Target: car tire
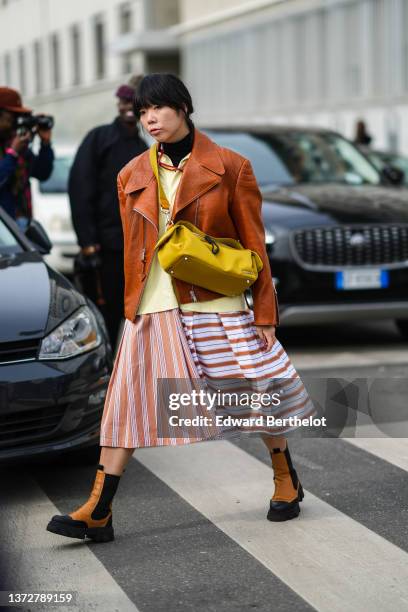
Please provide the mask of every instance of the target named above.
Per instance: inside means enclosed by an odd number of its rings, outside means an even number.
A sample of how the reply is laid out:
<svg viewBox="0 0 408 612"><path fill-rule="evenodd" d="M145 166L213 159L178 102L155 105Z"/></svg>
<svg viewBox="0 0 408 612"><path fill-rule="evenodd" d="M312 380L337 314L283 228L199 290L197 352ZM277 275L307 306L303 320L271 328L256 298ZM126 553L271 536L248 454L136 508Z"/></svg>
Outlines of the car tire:
<svg viewBox="0 0 408 612"><path fill-rule="evenodd" d="M408 339L408 319L402 319L404 320L398 319L400 320L396 320L396 324L400 332L403 337Z"/></svg>

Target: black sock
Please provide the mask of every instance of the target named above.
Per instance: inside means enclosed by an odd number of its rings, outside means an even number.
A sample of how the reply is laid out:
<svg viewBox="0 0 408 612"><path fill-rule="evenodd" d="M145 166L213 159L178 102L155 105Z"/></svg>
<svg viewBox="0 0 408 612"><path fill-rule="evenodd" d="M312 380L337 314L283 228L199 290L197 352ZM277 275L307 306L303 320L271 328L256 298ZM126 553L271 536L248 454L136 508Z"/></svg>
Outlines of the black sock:
<svg viewBox="0 0 408 612"><path fill-rule="evenodd" d="M97 469L103 471L104 471L104 465L100 464L98 464ZM122 472L122 476L123 474L126 470L126 468L124 468Z"/></svg>
<svg viewBox="0 0 408 612"><path fill-rule="evenodd" d="M102 519L106 517L110 510L110 505L117 490L119 482L121 477L117 475L105 474L104 482L101 494L99 500L92 513L91 518L95 520Z"/></svg>

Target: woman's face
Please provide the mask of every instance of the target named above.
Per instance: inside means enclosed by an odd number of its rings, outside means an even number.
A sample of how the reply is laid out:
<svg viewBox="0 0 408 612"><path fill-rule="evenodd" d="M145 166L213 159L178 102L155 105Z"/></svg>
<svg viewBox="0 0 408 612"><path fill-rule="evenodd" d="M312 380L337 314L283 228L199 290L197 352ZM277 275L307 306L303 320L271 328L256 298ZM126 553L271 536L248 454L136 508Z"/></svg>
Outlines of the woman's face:
<svg viewBox="0 0 408 612"><path fill-rule="evenodd" d="M184 113L178 109L178 111L168 106L153 105L148 107L140 109L140 120L144 129L157 141L165 143L176 142L182 139L188 134L189 130Z"/></svg>

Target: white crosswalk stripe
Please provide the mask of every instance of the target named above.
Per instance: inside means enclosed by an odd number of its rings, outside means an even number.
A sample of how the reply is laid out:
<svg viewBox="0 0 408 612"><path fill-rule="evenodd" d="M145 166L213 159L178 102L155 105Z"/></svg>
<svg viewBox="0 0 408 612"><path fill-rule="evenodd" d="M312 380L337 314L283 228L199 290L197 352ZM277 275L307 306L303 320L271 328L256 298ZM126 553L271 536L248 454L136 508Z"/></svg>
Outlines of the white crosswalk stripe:
<svg viewBox="0 0 408 612"><path fill-rule="evenodd" d="M364 526L356 515L349 516L307 491L300 518L284 523L269 523L266 519L268 500L273 488L272 469L249 453L226 441L193 444L185 447L138 449L134 458L152 473L148 478L156 477L177 494L195 510L204 516L242 549L244 567L252 559L258 561L308 605L320 612L362 612L377 608L387 612L408 609L408 554L376 531L376 526ZM78 592L78 604L68 609L136 612L143 601L138 595L144 591L125 593L127 582L115 581L121 575L110 556L97 556L96 549L74 540L70 541L45 531L45 526L51 515L59 512L37 483L22 472L18 478L3 483L0 507L1 550L8 560L8 577L19 578L13 589ZM372 438L350 438L344 441L358 449L403 470L408 472L408 439ZM324 459L316 448L310 459L298 459L295 446L292 454L294 461L322 474L324 470ZM358 430L361 435L368 426L362 423ZM154 610L151 600L145 611ZM152 502L152 510L158 502L157 496ZM131 569L133 563L130 557L126 562ZM324 498L324 484L320 494ZM169 602L172 611L175 603Z"/></svg>
<svg viewBox="0 0 408 612"><path fill-rule="evenodd" d="M286 523L268 523L265 519L267 501L273 487L272 472L270 468L227 441L196 444L177 448L138 449L135 455L139 461L224 532L263 564L319 612L363 612L373 609L381 609L388 612L397 609L408 609L408 555L398 547L307 491L300 518Z"/></svg>
<svg viewBox="0 0 408 612"><path fill-rule="evenodd" d="M87 546L77 540L67 540L46 531L45 527L53 514L59 514L58 510L34 481L28 477L20 476L18 482L14 480L8 483L2 482L2 502L0 506L0 522L2 526L1 543L1 551L8 561L7 576L1 576L5 584L13 584L13 590L27 592L54 591L77 592L76 604L69 607L63 606L46 606L46 610L78 610L82 611L95 610L99 612L138 612L137 608L115 581L108 571Z"/></svg>
<svg viewBox="0 0 408 612"><path fill-rule="evenodd" d="M408 438L387 438L383 437L379 438L371 437L355 438L345 440L349 443L382 459L408 472Z"/></svg>

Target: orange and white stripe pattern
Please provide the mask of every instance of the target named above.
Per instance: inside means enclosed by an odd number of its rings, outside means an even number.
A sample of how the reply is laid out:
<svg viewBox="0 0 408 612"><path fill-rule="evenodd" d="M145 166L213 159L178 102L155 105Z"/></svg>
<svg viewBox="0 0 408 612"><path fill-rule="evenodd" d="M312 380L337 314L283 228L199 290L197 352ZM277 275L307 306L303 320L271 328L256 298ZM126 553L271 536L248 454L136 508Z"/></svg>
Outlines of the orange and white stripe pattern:
<svg viewBox="0 0 408 612"><path fill-rule="evenodd" d="M159 423L157 418L161 401L159 380L175 380L175 389L178 382L182 392L188 392L197 387L197 382L200 378L189 350L177 309L160 312L138 315L135 324L126 318L123 333L115 361L107 393L101 425L100 445L104 446L130 448L182 444L186 444L214 437L215 433L197 428L194 436L182 436L170 435L163 422Z"/></svg>
<svg viewBox="0 0 408 612"><path fill-rule="evenodd" d="M282 345L276 337L272 347L269 351L264 350L254 326L254 316L252 311L222 313L198 313L182 312L181 317L191 353L200 376L205 379L210 389L220 389L223 393L234 392L241 394L278 394L280 402L277 406L260 407L256 410L247 406L221 404L217 406L217 414L227 416L236 416L242 419L252 416L273 416L279 418L297 417L301 419L315 416L317 412L300 378ZM284 426L262 427L262 433L269 434L282 435L295 427ZM261 431L260 427L239 427L241 432ZM223 429L223 435L231 430Z"/></svg>
<svg viewBox="0 0 408 612"><path fill-rule="evenodd" d="M228 391L269 392L283 389L285 397L277 408L262 410L261 414L272 414L276 417L298 416L302 419L315 413L314 408L302 383L282 346L277 339L270 351L264 351L253 327L253 312L211 313L183 312L177 309L137 316L135 323L126 320L108 389L102 420L100 442L101 446L132 448L151 446L177 445L217 438L228 433L253 432L257 428L234 428L197 425L184 430L181 435L164 423L168 414L163 405L167 387L160 384L169 382L172 391L179 390L184 393L202 389ZM230 407L217 406L217 415L255 416L249 408L235 405ZM203 406L183 408L183 417L208 416ZM286 427L262 428L262 433L278 435L294 428Z"/></svg>

